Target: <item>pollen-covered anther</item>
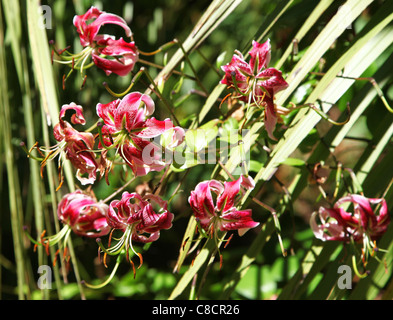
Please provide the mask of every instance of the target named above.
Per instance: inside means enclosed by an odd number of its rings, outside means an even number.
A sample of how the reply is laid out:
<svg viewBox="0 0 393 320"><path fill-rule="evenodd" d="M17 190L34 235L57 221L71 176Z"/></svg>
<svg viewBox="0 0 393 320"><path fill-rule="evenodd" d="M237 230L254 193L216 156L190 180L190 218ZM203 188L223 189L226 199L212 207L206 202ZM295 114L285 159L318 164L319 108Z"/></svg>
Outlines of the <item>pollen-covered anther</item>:
<svg viewBox="0 0 393 320"><path fill-rule="evenodd" d="M229 243L233 237L233 232L228 239L227 238L226 242L224 246L224 250L229 244Z"/></svg>
<svg viewBox="0 0 393 320"><path fill-rule="evenodd" d="M138 257L139 257L140 263L138 267L139 270L142 266L143 264L143 257L141 253L137 253Z"/></svg>
<svg viewBox="0 0 393 320"><path fill-rule="evenodd" d="M60 249L57 249L56 253L55 251L55 256L53 260L53 264L52 262L53 267L55 267L57 262L58 256L60 252Z"/></svg>
<svg viewBox="0 0 393 320"><path fill-rule="evenodd" d="M131 260L129 260L130 263L132 267L133 271L133 276L135 280L136 277L136 270L134 262Z"/></svg>

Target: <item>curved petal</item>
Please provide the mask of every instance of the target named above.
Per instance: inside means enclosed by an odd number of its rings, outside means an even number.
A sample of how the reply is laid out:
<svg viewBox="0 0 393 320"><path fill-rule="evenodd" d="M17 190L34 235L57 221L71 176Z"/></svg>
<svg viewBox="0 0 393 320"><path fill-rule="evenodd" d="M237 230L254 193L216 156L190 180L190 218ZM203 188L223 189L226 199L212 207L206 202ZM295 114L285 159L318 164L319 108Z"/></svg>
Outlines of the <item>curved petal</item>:
<svg viewBox="0 0 393 320"><path fill-rule="evenodd" d="M211 218L215 216L215 206L212 195L212 191L218 195L224 191L224 187L219 181L213 180L200 182L196 187L193 192L192 190L188 200L196 218L200 221L202 227L205 228L209 226Z"/></svg>
<svg viewBox="0 0 393 320"><path fill-rule="evenodd" d="M136 241L142 243L148 243L153 242L159 239L160 235L160 233L158 230L157 232L149 234L148 236L138 232L134 232L131 239L132 241Z"/></svg>
<svg viewBox="0 0 393 320"><path fill-rule="evenodd" d="M381 204L377 218L377 224L374 228L378 229L378 233L381 229L386 230L390 222L390 215L389 215L387 203L385 199L370 199L370 202L374 204Z"/></svg>
<svg viewBox="0 0 393 320"><path fill-rule="evenodd" d="M273 133L275 129L277 122L277 118L273 101L271 99L267 99L266 104L264 115L264 125L269 137L273 140L277 140Z"/></svg>
<svg viewBox="0 0 393 320"><path fill-rule="evenodd" d="M133 70L135 63L135 58L134 54L126 54L121 57L117 59L109 59L103 58L93 53L92 57L93 61L97 67L105 71L106 75L108 76L113 73L114 73L120 76L125 76L129 74Z"/></svg>
<svg viewBox="0 0 393 320"><path fill-rule="evenodd" d="M81 236L96 237L108 234L110 230L105 217L108 210L108 206L101 202L97 203L96 199L89 195L84 193L80 190L65 195L60 202L58 207L57 214L60 221L70 226L75 233Z"/></svg>
<svg viewBox="0 0 393 320"><path fill-rule="evenodd" d="M153 138L158 136L173 128L174 127L172 121L168 119L166 119L163 121L158 120L153 117L146 120L145 125L145 127L139 132L134 134L137 136L137 137L147 139Z"/></svg>
<svg viewBox="0 0 393 320"><path fill-rule="evenodd" d="M76 105L73 101L72 103L63 105L60 111L59 116L59 120L62 120L67 110L72 110L76 112L71 116L71 122L74 124L80 124L84 125L86 123L85 119L83 115L83 110L82 106L78 105Z"/></svg>
<svg viewBox="0 0 393 320"><path fill-rule="evenodd" d="M146 117L150 115L154 112L155 108L154 102L150 96L143 94L139 92L134 92L128 94L123 98L118 106L116 111L114 115L114 121L118 129L126 129L130 132L135 129L143 128Z"/></svg>
<svg viewBox="0 0 393 320"><path fill-rule="evenodd" d="M139 54L134 42L129 43L123 40L123 38L116 40L111 37L107 36L101 36L97 43L98 47L94 51L92 55L93 61L97 66L105 71L107 75L110 75L112 72L120 76L125 76L129 74L133 69L136 62L138 60ZM99 36L95 37L99 39Z"/></svg>
<svg viewBox="0 0 393 320"><path fill-rule="evenodd" d="M144 207L142 214L142 221L137 227L138 232L140 230L144 232L150 233L154 233L162 229L170 229L172 226L172 222L174 215L166 210L161 213L156 213L153 208L152 204L148 204L148 205Z"/></svg>
<svg viewBox="0 0 393 320"><path fill-rule="evenodd" d="M84 14L82 15L75 15L73 19L73 23L77 30L80 36L80 41L82 45L83 46L87 46L91 44L98 31L98 29L93 30L92 28L88 29L87 27L87 23L86 23L88 20L95 19L102 14L102 11L97 8L93 6Z"/></svg>
<svg viewBox="0 0 393 320"><path fill-rule="evenodd" d="M65 124L70 125L67 122L61 121L55 125L53 129L53 134L55 139L60 142L64 140L65 136L64 137L63 127Z"/></svg>
<svg viewBox="0 0 393 320"><path fill-rule="evenodd" d="M85 185L92 184L96 181L96 169L98 168L87 165L82 169L77 169L76 176L76 177L81 184L81 185ZM87 174L89 176L87 177L83 176L83 174Z"/></svg>
<svg viewBox="0 0 393 320"><path fill-rule="evenodd" d="M343 203L349 202L353 203L354 207L354 214L350 215L352 219L362 226L365 229L367 229L369 221L373 219L374 214L369 202L367 198L359 195L351 195L340 198L335 204L335 208L339 208Z"/></svg>
<svg viewBox="0 0 393 320"><path fill-rule="evenodd" d="M88 132L80 132L76 130L70 126L68 126L63 129L64 139L67 143L68 144L76 144L77 146L78 151L90 149L92 149L94 145L94 137L92 133Z"/></svg>
<svg viewBox="0 0 393 320"><path fill-rule="evenodd" d="M222 215L220 220L219 225L221 231L225 231L238 230L239 237L241 236L248 231L248 230L257 226L261 223L255 222L252 218L252 212L250 209L237 211L235 207L233 209L229 211Z"/></svg>
<svg viewBox="0 0 393 320"><path fill-rule="evenodd" d="M108 209L107 205L103 203L97 203L91 205L86 212L81 214L78 220L73 229L75 233L81 236L92 237L99 237L107 235L110 231L111 228L108 224L105 216Z"/></svg>
<svg viewBox="0 0 393 320"><path fill-rule="evenodd" d="M109 13L103 12L92 22L92 23L87 26L91 29L90 35L94 35L93 40L101 26L108 24L112 24L117 25L123 28L127 37L131 37L132 36L132 32L127 23L123 18L117 15Z"/></svg>
<svg viewBox="0 0 393 320"><path fill-rule="evenodd" d="M124 222L124 220L119 217L120 212L119 211L119 205L120 201L119 200L115 200L110 203L110 204L106 217L108 224L111 228L125 230L127 226Z"/></svg>
<svg viewBox="0 0 393 320"><path fill-rule="evenodd" d="M137 48L134 42L127 42L122 38L117 39L119 40L114 39L110 36L105 35L103 36L97 36L98 40L97 41L98 48L97 49L98 53L109 56L121 56L127 54L132 54L136 61L139 55Z"/></svg>
<svg viewBox="0 0 393 320"><path fill-rule="evenodd" d="M110 203L108 211L106 216L109 224L112 228L116 229L120 229L124 231L127 227L129 225L140 219L139 211L143 208L143 203L142 198L139 194L135 193L131 193L127 192L123 192L121 200L114 200Z"/></svg>
<svg viewBox="0 0 393 320"><path fill-rule="evenodd" d="M241 185L247 189L254 188L255 183L251 177L247 178L241 175L237 180L229 182L224 182L224 191L218 196L217 201L217 209L220 211L225 212L234 207L235 206L236 196L239 194Z"/></svg>
<svg viewBox="0 0 393 320"><path fill-rule="evenodd" d="M114 120L116 110L121 101L122 100L118 99L106 104L97 103L96 110L98 116L103 120L105 125L110 128L117 129L116 124Z"/></svg>
<svg viewBox="0 0 393 320"><path fill-rule="evenodd" d="M163 133L161 139L161 144L164 148L173 149L177 147L182 144L185 138L185 130L182 128L177 126L172 128L171 128Z"/></svg>
<svg viewBox="0 0 393 320"><path fill-rule="evenodd" d="M249 62L251 70L253 70L255 74L259 73L263 68L267 68L268 64L269 64L271 56L271 50L270 39L267 40L267 41L263 43L259 43L253 40L252 42L252 46L253 46L250 52L249 52L251 59L250 57L250 62ZM258 65L256 65L256 64L258 60Z"/></svg>
<svg viewBox="0 0 393 320"><path fill-rule="evenodd" d="M270 92L272 92L273 95L282 90L283 90L288 87L288 83L286 82L282 76L282 72L274 68L267 68L258 73L256 77L257 79L261 79L258 82L258 86L264 87L266 89Z"/></svg>
<svg viewBox="0 0 393 320"><path fill-rule="evenodd" d="M121 26L124 29L127 36L131 37L132 33L125 20L119 16L102 11L97 8L93 6L83 15L78 15L74 16L73 23L77 30L80 36L80 41L83 47L93 44L100 28L106 24L113 24ZM90 24L87 24L88 21L94 19Z"/></svg>
<svg viewBox="0 0 393 320"><path fill-rule="evenodd" d="M246 190L250 190L254 188L255 188L255 183L254 179L250 176L246 176L248 177L242 175L240 178L242 179L241 184Z"/></svg>
<svg viewBox="0 0 393 320"><path fill-rule="evenodd" d="M234 54L230 63L221 67L221 69L225 72L225 76L221 83L228 85L233 85L233 77L234 77L237 83L236 83L240 88L239 84L247 82L247 76L252 76L253 72L248 63L241 57L235 54L235 56Z"/></svg>
<svg viewBox="0 0 393 320"><path fill-rule="evenodd" d="M119 153L133 171L136 176L143 176L147 174L152 171L160 171L169 165L162 160L162 153L158 152L160 148L156 146L148 141L142 139L134 138L133 140L133 144L130 143L119 146Z"/></svg>
<svg viewBox="0 0 393 320"><path fill-rule="evenodd" d="M330 213L334 212L334 210L329 210L325 208L320 207L319 211L312 214L310 220L310 226L313 232L315 237L323 241L343 241L347 242L349 239L349 235L346 231L343 225L339 224L337 220L330 220L328 223L327 221L330 216ZM316 219L318 215L323 223L318 224Z"/></svg>

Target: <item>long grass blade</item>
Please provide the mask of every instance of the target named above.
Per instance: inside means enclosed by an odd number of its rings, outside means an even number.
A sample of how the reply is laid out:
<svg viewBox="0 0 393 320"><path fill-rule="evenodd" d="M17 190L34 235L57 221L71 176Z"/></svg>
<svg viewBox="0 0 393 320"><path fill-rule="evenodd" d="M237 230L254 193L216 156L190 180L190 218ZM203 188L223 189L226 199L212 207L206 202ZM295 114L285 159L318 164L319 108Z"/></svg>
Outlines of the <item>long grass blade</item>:
<svg viewBox="0 0 393 320"><path fill-rule="evenodd" d="M7 77L6 59L4 39L4 26L2 18L2 14L0 11L0 73L3 79L0 89L1 97L1 117L3 121L2 127L2 135L4 139L4 150L6 162L6 168L8 184L8 191L10 207L10 211L12 232L16 265L17 283L17 288L18 298L23 301L26 297L26 291L27 285L25 279L25 262L22 237L23 233L23 216L19 186L19 179L17 171L14 165L15 160L12 142L11 115L11 108L8 94Z"/></svg>

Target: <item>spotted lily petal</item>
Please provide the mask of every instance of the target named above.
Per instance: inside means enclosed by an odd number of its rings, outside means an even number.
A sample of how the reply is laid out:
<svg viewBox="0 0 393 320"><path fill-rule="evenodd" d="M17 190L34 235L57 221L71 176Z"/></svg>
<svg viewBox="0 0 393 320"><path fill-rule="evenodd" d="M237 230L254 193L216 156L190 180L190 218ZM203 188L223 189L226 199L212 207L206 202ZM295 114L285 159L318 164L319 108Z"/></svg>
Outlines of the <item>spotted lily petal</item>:
<svg viewBox="0 0 393 320"><path fill-rule="evenodd" d="M263 70L256 75L256 79L258 79L257 85L263 88L268 91L271 96L272 96L278 92L287 88L288 87L288 83L286 82L282 76L282 72L281 71L274 68L268 68Z"/></svg>
<svg viewBox="0 0 393 320"><path fill-rule="evenodd" d="M167 210L167 202L154 195L147 195L143 197L136 193L123 192L121 200L115 200L110 203L109 209L107 215L108 223L112 228L119 229L124 231L128 228L132 228L132 236L131 240L138 241L144 243L151 242L157 240L160 234L159 231L163 229L168 229L172 227L173 214ZM158 209L153 208L153 203L159 207Z"/></svg>
<svg viewBox="0 0 393 320"><path fill-rule="evenodd" d="M387 209L386 201L382 199L367 198L361 195L348 195L338 200L333 208L326 209L322 207L319 209L320 225L316 223L316 215L314 214L311 221L311 226L317 238L324 240L338 240L348 242L351 238L356 242L362 242L365 236L372 240L376 240L382 236L386 230L390 222L390 218ZM352 211L346 211L341 206L347 203L351 203L353 207ZM379 210L373 209L371 205L380 205Z"/></svg>
<svg viewBox="0 0 393 320"><path fill-rule="evenodd" d="M218 228L223 231L235 230L239 230L239 235L243 235L250 228L256 227L259 223L252 220L251 215L251 210L240 210L236 209L237 197L240 191L241 184L246 188L253 188L255 184L251 177L241 177L235 181L222 183L216 180L205 181L198 184L195 189L191 194L188 200L195 217L205 231L209 231L210 228ZM213 198L214 193L217 197L215 202Z"/></svg>
<svg viewBox="0 0 393 320"><path fill-rule="evenodd" d="M252 189L255 184L251 177L245 178L244 176L240 176L237 180L228 182L224 182L224 189L217 199L217 209L221 211L225 212L234 207L236 198L240 191L240 187L243 185L248 189Z"/></svg>
<svg viewBox="0 0 393 320"><path fill-rule="evenodd" d="M255 74L260 72L263 68L267 68L269 64L271 56L271 50L270 39L267 40L267 41L263 43L259 43L255 41L252 41L252 49L249 53L251 58L249 63L251 70L253 70ZM258 65L255 64L258 62Z"/></svg>
<svg viewBox="0 0 393 320"><path fill-rule="evenodd" d="M255 222L252 218L252 212L250 209L237 211L239 210L232 209L222 215L219 221L219 226L221 231L225 231L238 230L239 237L243 235L250 229L256 227L261 223Z"/></svg>

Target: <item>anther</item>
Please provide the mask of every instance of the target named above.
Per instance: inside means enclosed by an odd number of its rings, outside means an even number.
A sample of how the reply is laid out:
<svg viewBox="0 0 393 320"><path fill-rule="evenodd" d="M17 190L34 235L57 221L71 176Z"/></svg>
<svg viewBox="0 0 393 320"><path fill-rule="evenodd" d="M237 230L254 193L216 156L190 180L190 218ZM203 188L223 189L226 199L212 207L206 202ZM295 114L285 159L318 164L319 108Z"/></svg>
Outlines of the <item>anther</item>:
<svg viewBox="0 0 393 320"><path fill-rule="evenodd" d="M86 83L87 78L87 74L86 76L85 74L83 82L81 86L81 89L83 89Z"/></svg>
<svg viewBox="0 0 393 320"><path fill-rule="evenodd" d="M230 241L233 237L233 235L232 233L226 242L224 246L224 249L227 247Z"/></svg>
<svg viewBox="0 0 393 320"><path fill-rule="evenodd" d="M140 265L138 266L138 270L143 264L143 258L141 253L137 253L138 256L140 260Z"/></svg>
<svg viewBox="0 0 393 320"><path fill-rule="evenodd" d="M135 280L136 275L136 271L135 266L132 260L129 260L131 265L132 265L134 278Z"/></svg>
<svg viewBox="0 0 393 320"><path fill-rule="evenodd" d="M183 252L185 250L185 246L188 241L189 241L189 237L188 236L184 242L183 243L182 248Z"/></svg>

